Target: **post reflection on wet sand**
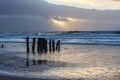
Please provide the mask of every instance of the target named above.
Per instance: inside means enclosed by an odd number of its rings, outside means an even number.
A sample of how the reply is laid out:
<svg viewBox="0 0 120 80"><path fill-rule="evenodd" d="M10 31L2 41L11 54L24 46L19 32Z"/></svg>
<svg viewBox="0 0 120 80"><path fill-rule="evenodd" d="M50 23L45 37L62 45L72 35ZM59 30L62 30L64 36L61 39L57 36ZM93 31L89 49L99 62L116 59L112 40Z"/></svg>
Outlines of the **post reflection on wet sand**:
<svg viewBox="0 0 120 80"><path fill-rule="evenodd" d="M32 53L33 57L32 61L33 59L33 65L36 65L37 64L36 59L36 58L35 54L37 53Z"/></svg>
<svg viewBox="0 0 120 80"><path fill-rule="evenodd" d="M29 66L29 53L27 51L26 56L26 66Z"/></svg>
<svg viewBox="0 0 120 80"><path fill-rule="evenodd" d="M11 72L16 73L16 72L30 77L32 76L36 78L36 77L41 78L46 78L51 80L54 79L60 80L61 79L66 80L64 79L77 80L119 80L120 72L120 65L119 60L120 62L120 56L119 52L120 52L119 46L113 46L109 47L103 46L88 46L70 45L64 45L62 46L62 50L59 54L58 52L53 53L37 53L37 51L34 53L33 54L31 50L29 53L14 53L2 55L1 56L1 62L0 68L4 70L7 70ZM68 48L70 49L66 49L66 47ZM24 65L27 64L28 66ZM2 61L2 60L6 60L4 61ZM28 61L30 62L27 62Z"/></svg>
<svg viewBox="0 0 120 80"><path fill-rule="evenodd" d="M36 65L40 65L49 63L53 63L56 62L54 56L52 56L56 54L54 53L37 53L33 52L35 53L26 53L26 66Z"/></svg>

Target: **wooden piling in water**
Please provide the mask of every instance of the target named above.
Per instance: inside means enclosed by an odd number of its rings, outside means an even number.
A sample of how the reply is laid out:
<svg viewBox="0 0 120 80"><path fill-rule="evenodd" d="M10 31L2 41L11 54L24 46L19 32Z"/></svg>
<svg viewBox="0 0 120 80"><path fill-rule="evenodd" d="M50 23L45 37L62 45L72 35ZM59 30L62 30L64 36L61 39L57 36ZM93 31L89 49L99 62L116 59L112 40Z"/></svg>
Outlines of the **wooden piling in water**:
<svg viewBox="0 0 120 80"><path fill-rule="evenodd" d="M44 39L42 38L41 37L39 42L41 43L39 43L40 47L40 52L38 53L43 53L44 45Z"/></svg>
<svg viewBox="0 0 120 80"><path fill-rule="evenodd" d="M35 48L36 38L33 38L32 48L32 52L35 53Z"/></svg>
<svg viewBox="0 0 120 80"><path fill-rule="evenodd" d="M42 49L41 51L42 53L45 52L45 40L46 39L42 38L42 47L41 45Z"/></svg>
<svg viewBox="0 0 120 80"><path fill-rule="evenodd" d="M29 37L26 37L26 50L28 54L29 52Z"/></svg>
<svg viewBox="0 0 120 80"><path fill-rule="evenodd" d="M47 51L47 45L46 47L47 43L45 39L46 38L38 38L38 41L37 46L38 44L37 49L38 53L42 53Z"/></svg>
<svg viewBox="0 0 120 80"><path fill-rule="evenodd" d="M47 42L46 38L45 40L45 53L47 53L48 49Z"/></svg>
<svg viewBox="0 0 120 80"><path fill-rule="evenodd" d="M52 49L54 53L55 51L55 40L52 40Z"/></svg>
<svg viewBox="0 0 120 80"><path fill-rule="evenodd" d="M59 53L60 49L60 40L58 40L55 44L55 40L51 40L50 38L49 43L49 44L47 44L47 39L43 38L37 38L37 52L40 53L47 53L47 51L51 52L52 51L53 52L58 51ZM36 44L36 38L34 38L33 37L32 42L33 40L32 45L33 59L32 63L33 61L33 65L36 65L37 63L40 64L47 62L48 61L43 60L39 60L36 62L35 54L36 50L35 52L36 48L35 50L36 46L35 48ZM29 45L29 37L26 37L26 46L27 56L26 61L26 65L29 66L29 50L30 52ZM48 49L48 45L49 45L49 51Z"/></svg>
<svg viewBox="0 0 120 80"><path fill-rule="evenodd" d="M58 44L59 42L58 47L58 51L60 51L61 47L61 43L59 39L59 41Z"/></svg>
<svg viewBox="0 0 120 80"><path fill-rule="evenodd" d="M37 41L37 51L39 54L40 48L40 38L38 38Z"/></svg>
<svg viewBox="0 0 120 80"><path fill-rule="evenodd" d="M40 38L40 52L43 53L47 53L48 48L47 47L47 40L44 38Z"/></svg>
<svg viewBox="0 0 120 80"><path fill-rule="evenodd" d="M58 40L56 44L56 51L58 51L59 53L60 49L60 40Z"/></svg>
<svg viewBox="0 0 120 80"><path fill-rule="evenodd" d="M50 38L49 43L49 49L50 53L52 50L52 44L50 43L52 43Z"/></svg>
<svg viewBox="0 0 120 80"><path fill-rule="evenodd" d="M37 52L40 53L47 53L48 51L51 52L51 51L55 52L56 50L59 51L60 49L60 40L59 40L56 45L55 40L51 40L50 38L49 43L48 45L47 43L47 39L43 38L38 38L37 43ZM33 53L35 49L35 39L33 39ZM48 46L49 44L49 48L48 50Z"/></svg>

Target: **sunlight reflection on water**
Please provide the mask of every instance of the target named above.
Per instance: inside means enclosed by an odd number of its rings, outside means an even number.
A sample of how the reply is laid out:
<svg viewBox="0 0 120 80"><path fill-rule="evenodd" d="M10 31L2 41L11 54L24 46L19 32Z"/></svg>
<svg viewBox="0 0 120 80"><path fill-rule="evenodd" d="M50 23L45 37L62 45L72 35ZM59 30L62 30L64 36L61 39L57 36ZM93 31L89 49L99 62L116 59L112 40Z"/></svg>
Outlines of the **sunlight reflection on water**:
<svg viewBox="0 0 120 80"><path fill-rule="evenodd" d="M67 68L63 67L61 68L57 68L51 69L42 73L43 77L45 74L45 76L52 77L57 76L58 77L71 78L78 78L76 79L80 78L84 78L89 77L90 78L92 76L103 74L107 71L106 70L105 68L98 68L100 67L96 68L98 67L94 68L87 68L73 67L69 67Z"/></svg>
<svg viewBox="0 0 120 80"><path fill-rule="evenodd" d="M119 47L112 47L98 46L100 47L92 46L94 47L88 46L75 46L71 45L73 46L68 46L66 47L70 47L66 50L63 50L59 53L50 53L44 54L46 53L41 54L37 54L36 52L35 59L38 60L46 60L47 62L45 64L36 66L39 68L36 72L35 72L31 70L26 72L25 75L40 77L49 78L58 78L75 79L85 78L92 79L98 77L104 77L104 76L108 77L112 76L116 74L116 75L120 76L120 58L119 58L120 56L119 51L120 53ZM24 54L18 54L15 56L19 57L26 58L26 55ZM31 52L30 54L30 60L34 59L33 58L33 54ZM43 67L50 67L46 69L40 72L39 69L43 69ZM62 49L65 49L66 46L64 46ZM32 66L33 68L35 67L33 66ZM30 69L32 69L31 67Z"/></svg>

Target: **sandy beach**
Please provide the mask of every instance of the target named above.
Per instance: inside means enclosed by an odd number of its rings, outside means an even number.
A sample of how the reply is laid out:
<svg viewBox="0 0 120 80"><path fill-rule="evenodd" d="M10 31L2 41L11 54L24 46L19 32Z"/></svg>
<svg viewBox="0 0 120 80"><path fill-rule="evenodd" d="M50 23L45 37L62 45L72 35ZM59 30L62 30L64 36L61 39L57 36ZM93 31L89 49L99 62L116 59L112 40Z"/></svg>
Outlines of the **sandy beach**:
<svg viewBox="0 0 120 80"><path fill-rule="evenodd" d="M50 53L44 53L40 54L36 53L34 54L30 52L29 55L27 55L25 45L24 43L8 43L3 45L5 45L5 47L4 48L0 48L0 80L68 80L66 79L71 80L119 80L120 78L120 46L113 46L95 45L63 45L61 46L61 50L60 52ZM29 66L26 66L27 56L29 59Z"/></svg>

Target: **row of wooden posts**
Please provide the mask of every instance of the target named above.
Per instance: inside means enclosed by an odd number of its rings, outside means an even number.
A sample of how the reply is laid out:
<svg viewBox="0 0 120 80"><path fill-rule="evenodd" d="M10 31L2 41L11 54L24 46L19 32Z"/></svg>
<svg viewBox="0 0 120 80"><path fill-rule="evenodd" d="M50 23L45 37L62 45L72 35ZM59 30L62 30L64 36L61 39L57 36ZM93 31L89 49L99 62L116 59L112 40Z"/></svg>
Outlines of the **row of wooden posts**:
<svg viewBox="0 0 120 80"><path fill-rule="evenodd" d="M35 58L35 54L36 56L35 52L40 53L47 53L49 50L49 52L53 52L57 51L60 52L60 40L58 40L55 44L55 40L51 40L50 38L49 43L48 43L47 39L43 38L32 38L32 47L30 48L30 38L28 37L26 37L26 49L27 53L26 64L28 67L30 65L30 61L29 56L30 49L32 50L33 56L33 62L32 60L33 64L33 65L45 63L48 61L46 60L42 60L40 59L36 60Z"/></svg>
<svg viewBox="0 0 120 80"><path fill-rule="evenodd" d="M38 53L47 53L49 50L49 52L53 52L58 51L59 53L60 49L60 40L58 40L55 44L55 40L51 40L51 38L49 41L49 45L48 43L47 39L43 38L33 38L32 41L32 48L31 48L33 53L37 52L35 51L36 49ZM29 40L31 39L28 37L26 37L26 50L28 54L30 51ZM36 46L36 42L37 44L37 49ZM50 46L48 48L48 45Z"/></svg>

